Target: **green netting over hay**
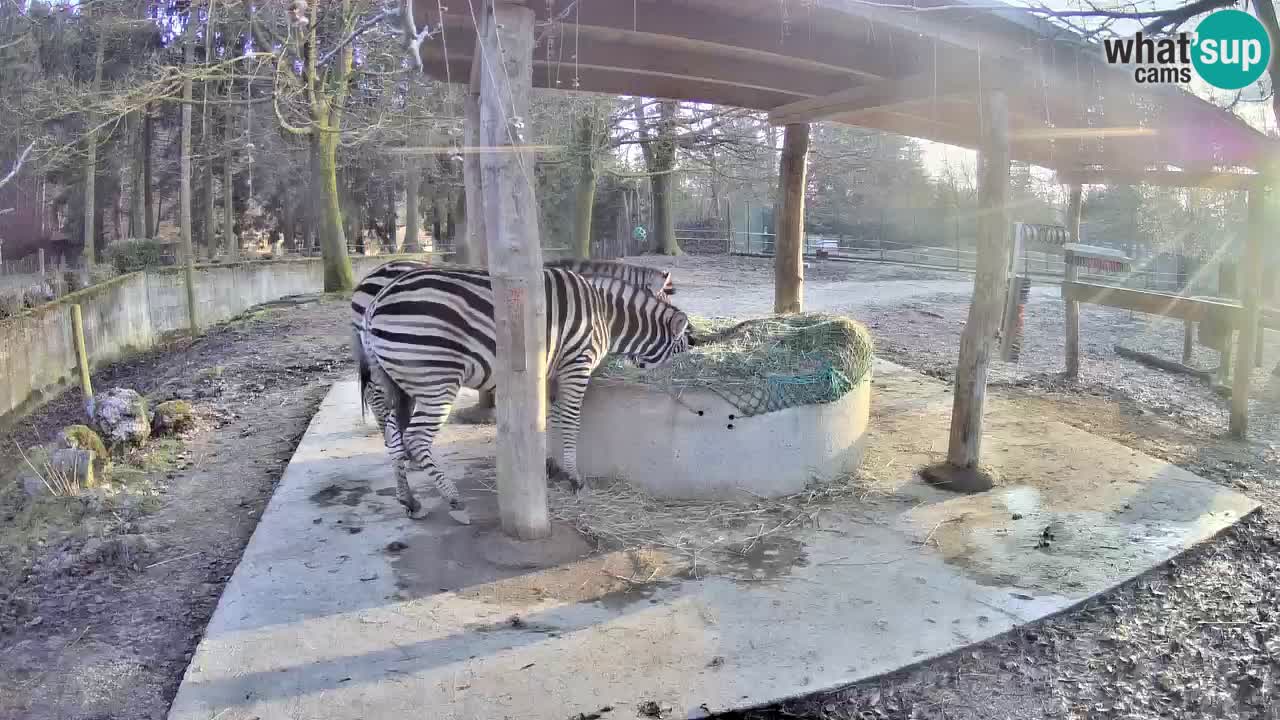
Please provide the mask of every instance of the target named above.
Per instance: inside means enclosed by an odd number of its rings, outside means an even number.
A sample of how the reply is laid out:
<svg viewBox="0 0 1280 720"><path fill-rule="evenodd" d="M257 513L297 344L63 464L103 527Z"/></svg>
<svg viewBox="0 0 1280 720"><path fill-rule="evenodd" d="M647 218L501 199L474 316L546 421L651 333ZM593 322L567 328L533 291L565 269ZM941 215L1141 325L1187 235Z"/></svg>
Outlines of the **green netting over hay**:
<svg viewBox="0 0 1280 720"><path fill-rule="evenodd" d="M597 372L597 376L645 383L677 394L681 389L696 388L714 392L739 409L743 416L752 416L796 406L836 401L857 385L869 372L873 357L873 340L864 326L848 318L818 313L809 313L736 322L717 318L690 318L701 344L675 357L668 367L642 371L618 358L609 358Z"/></svg>

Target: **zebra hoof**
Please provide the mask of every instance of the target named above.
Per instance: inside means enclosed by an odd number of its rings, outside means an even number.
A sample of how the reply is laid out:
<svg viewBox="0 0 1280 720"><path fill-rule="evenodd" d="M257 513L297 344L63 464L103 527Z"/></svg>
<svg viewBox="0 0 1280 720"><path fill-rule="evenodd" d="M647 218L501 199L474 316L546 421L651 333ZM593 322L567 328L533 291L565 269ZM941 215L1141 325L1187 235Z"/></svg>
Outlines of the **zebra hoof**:
<svg viewBox="0 0 1280 720"><path fill-rule="evenodd" d="M470 516L463 501L456 499L450 501L450 505L449 516L458 523L464 525L470 525L471 521Z"/></svg>
<svg viewBox="0 0 1280 720"><path fill-rule="evenodd" d="M413 502L415 507L408 512L411 519L424 519L442 504L443 499L438 497L427 498L425 502L420 502L415 498Z"/></svg>

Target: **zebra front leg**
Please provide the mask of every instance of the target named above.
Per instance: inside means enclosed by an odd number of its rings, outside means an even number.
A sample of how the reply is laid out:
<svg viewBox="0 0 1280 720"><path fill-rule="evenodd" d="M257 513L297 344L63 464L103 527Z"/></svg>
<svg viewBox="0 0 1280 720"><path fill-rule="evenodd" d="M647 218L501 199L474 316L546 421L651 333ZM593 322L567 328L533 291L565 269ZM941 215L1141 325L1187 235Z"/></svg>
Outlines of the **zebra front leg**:
<svg viewBox="0 0 1280 720"><path fill-rule="evenodd" d="M470 524L470 517L464 501L460 497L456 485L435 465L432 454L434 438L448 417L452 403L456 397L459 386L456 382L448 386L435 386L415 396L417 406L403 439L404 451L413 469L420 469L428 475L442 498L449 503L449 516L463 525ZM411 503L418 503L409 490L407 501ZM411 505L402 501L407 509Z"/></svg>
<svg viewBox="0 0 1280 720"><path fill-rule="evenodd" d="M557 400L551 409L551 419L560 434L562 445L562 465L557 468L554 459L548 459L547 470L553 480L566 479L575 494L584 486L577 467L577 444L580 426L582 405L591 371L591 364L584 360L561 370L557 377Z"/></svg>

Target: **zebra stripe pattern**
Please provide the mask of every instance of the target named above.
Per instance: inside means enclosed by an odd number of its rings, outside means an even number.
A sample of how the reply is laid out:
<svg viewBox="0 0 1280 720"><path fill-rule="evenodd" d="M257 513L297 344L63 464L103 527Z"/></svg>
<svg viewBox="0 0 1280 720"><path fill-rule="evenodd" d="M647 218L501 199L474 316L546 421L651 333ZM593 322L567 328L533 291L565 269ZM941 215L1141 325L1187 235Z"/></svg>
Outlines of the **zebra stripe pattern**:
<svg viewBox="0 0 1280 720"><path fill-rule="evenodd" d="M406 273L434 267L425 262L414 260L395 260L378 267L364 277L353 292L351 303L352 313L352 347L359 373L362 415L366 407L372 412L380 432L386 436L388 430L386 424L395 410L383 396L381 385L371 382L371 371L368 360L364 355L362 338L365 311L373 299L389 282ZM582 275L598 287L613 287L620 283L631 284L648 289L665 302L674 289L669 272L659 269L610 261L568 260L545 263L546 267L563 267ZM457 267L460 272L486 272L479 268ZM398 442L392 454L395 462L401 461Z"/></svg>
<svg viewBox="0 0 1280 720"><path fill-rule="evenodd" d="M388 283L368 306L364 320L364 354L370 361L370 375L395 409L395 421L385 424L384 436L397 465L397 498L413 517L421 517L427 512L409 487L406 466L426 473L450 509L450 515L461 522L469 521L455 485L442 474L432 459L432 444L462 386L484 391L495 388L496 344L491 283L487 273L468 270L430 269L406 273ZM688 318L683 312L644 289L612 279L598 281L604 288L565 268L546 268L543 272L547 315L546 336L547 378L558 383L558 396L551 409L551 421L562 434L564 454L560 471L575 489L580 488L576 448L581 407L590 375L608 353L618 353L643 366L663 363L688 347Z"/></svg>
<svg viewBox="0 0 1280 720"><path fill-rule="evenodd" d="M545 267L557 267L567 269L589 278L611 278L627 284L645 288L661 299L669 300L669 296L676 292L672 282L670 272L655 268L612 261L565 259L545 263Z"/></svg>

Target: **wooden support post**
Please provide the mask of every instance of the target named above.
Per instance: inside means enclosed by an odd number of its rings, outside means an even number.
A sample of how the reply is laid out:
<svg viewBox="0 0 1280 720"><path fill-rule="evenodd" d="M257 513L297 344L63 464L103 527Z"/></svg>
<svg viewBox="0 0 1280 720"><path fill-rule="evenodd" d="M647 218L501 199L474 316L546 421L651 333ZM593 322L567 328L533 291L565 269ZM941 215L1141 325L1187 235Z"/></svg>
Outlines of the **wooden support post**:
<svg viewBox="0 0 1280 720"><path fill-rule="evenodd" d="M1007 96L1003 90L995 89L986 92L980 100L982 117L978 199L978 243L974 293L961 340L954 389L954 399L947 462L953 469L976 470L980 457L986 381L997 329L1001 317L1006 289L1010 228L1007 216L1010 153ZM957 489L981 489L990 487L990 478L962 488L956 483Z"/></svg>
<svg viewBox="0 0 1280 720"><path fill-rule="evenodd" d="M1193 353L1194 323L1190 320L1184 320L1184 333L1182 355L1182 363L1185 365L1190 365L1192 359Z"/></svg>
<svg viewBox="0 0 1280 720"><path fill-rule="evenodd" d="M1250 382L1256 359L1257 338L1260 332L1261 290L1264 236L1266 232L1266 215L1267 189L1263 186L1248 191L1248 227L1242 265L1242 290L1241 295L1243 311L1240 316L1239 337L1232 391L1229 433L1235 439L1246 440L1247 434Z"/></svg>
<svg viewBox="0 0 1280 720"><path fill-rule="evenodd" d="M1065 333L1064 338L1065 360L1065 376L1071 379L1078 379L1080 358L1079 343L1080 306L1078 302L1073 300L1065 300ZM1075 244L1080 243L1080 226L1082 210L1082 186L1077 184L1071 187L1066 218L1066 224L1068 232L1068 242ZM1078 279L1078 271L1069 252L1065 256L1064 281L1073 282Z"/></svg>
<svg viewBox="0 0 1280 720"><path fill-rule="evenodd" d="M546 394L545 329L546 320L537 206L534 194L534 155L524 151L491 152L527 144L530 93L532 83L533 11L528 7L500 1L486 8L487 17L479 31L480 80L479 113L480 164L485 234L493 290L497 353L496 376L503 400L497 406L498 446L497 460L499 508L503 530L522 541L550 537L551 531L547 509L545 408Z"/></svg>
<svg viewBox="0 0 1280 720"><path fill-rule="evenodd" d="M89 362L87 355L82 315L81 304L73 304L71 308L73 334L80 377L80 381L86 407L93 397L90 373Z"/></svg>
<svg viewBox="0 0 1280 720"><path fill-rule="evenodd" d="M470 79L464 99L464 143L474 151L463 154L463 168L466 219L466 236L461 243L455 242L455 262L487 267L488 250L481 173L481 155L476 151L482 143L480 135L480 104L482 57L478 54L473 59L470 72ZM489 19L486 13L481 13L477 34L482 37Z"/></svg>
<svg viewBox="0 0 1280 720"><path fill-rule="evenodd" d="M807 156L809 144L809 125L805 123L786 124L779 168L779 191L782 197L782 208L776 219L775 274L775 295L774 312L778 314L802 312L804 283L803 249Z"/></svg>
<svg viewBox="0 0 1280 720"><path fill-rule="evenodd" d="M455 251L460 251L461 257L454 257L458 262L487 268L489 257L484 196L482 185L481 155L477 152L470 152L463 155L465 204L467 219L467 234L462 243L455 242ZM464 140L471 148L479 148L484 142L481 137L480 106L481 78L483 58L478 55L472 61L468 90L464 98ZM469 413L460 414L458 418L477 422L492 422L496 406L496 394L492 390L480 393L478 402ZM477 33L484 34L487 23L492 20L483 12Z"/></svg>
<svg viewBox="0 0 1280 720"><path fill-rule="evenodd" d="M44 248L38 248L37 256L38 262L38 270L42 279L46 276L46 261Z"/></svg>

